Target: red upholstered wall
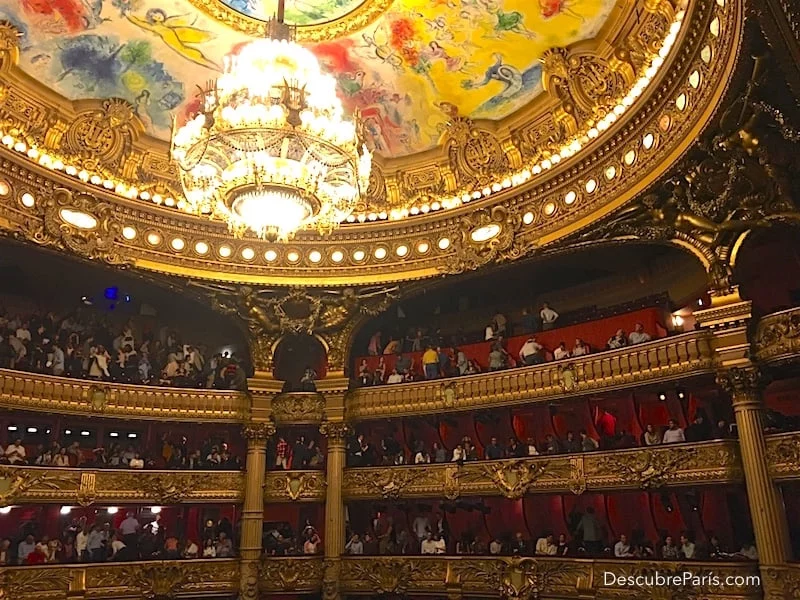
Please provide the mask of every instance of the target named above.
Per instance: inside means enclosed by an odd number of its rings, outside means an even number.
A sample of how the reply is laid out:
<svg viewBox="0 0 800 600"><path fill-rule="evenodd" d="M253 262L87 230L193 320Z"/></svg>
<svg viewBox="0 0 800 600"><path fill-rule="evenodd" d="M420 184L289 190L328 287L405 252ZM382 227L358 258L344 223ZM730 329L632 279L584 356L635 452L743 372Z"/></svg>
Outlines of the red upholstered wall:
<svg viewBox="0 0 800 600"><path fill-rule="evenodd" d="M608 340L620 327L627 332L631 331L637 322L641 322L648 333L655 337L663 337L666 333L663 326L664 311L659 308L649 308L599 320L560 328L536 334L537 340L550 351L558 346L559 342L564 341L571 349L577 337L590 344L594 352L604 350ZM470 358L475 360L483 369L488 368L488 356L491 343L483 342L459 346L461 350ZM506 349L512 357L517 358L520 349L529 336L523 335L507 339ZM370 370L377 368L380 356L358 357L355 363L356 371L362 360L366 360ZM396 355L384 355L387 375L394 367ZM422 352L409 353L413 358L416 371L420 373Z"/></svg>

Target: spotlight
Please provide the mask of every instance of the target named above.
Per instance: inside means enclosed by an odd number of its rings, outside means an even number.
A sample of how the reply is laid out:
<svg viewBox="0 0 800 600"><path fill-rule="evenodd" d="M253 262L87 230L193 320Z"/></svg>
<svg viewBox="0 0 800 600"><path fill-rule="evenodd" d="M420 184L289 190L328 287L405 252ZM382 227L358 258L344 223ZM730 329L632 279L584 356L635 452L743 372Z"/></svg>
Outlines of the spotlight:
<svg viewBox="0 0 800 600"><path fill-rule="evenodd" d="M129 433L128 436L128 438L133 439L137 438L137 434L135 433Z"/></svg>
<svg viewBox="0 0 800 600"><path fill-rule="evenodd" d="M12 509L12 507L10 506L5 506L1 508L0 509L0 514L1 514L5 515L10 513Z"/></svg>
<svg viewBox="0 0 800 600"><path fill-rule="evenodd" d="M80 432L81 437L82 436L89 436L90 434L90 432L86 430L84 430Z"/></svg>
<svg viewBox="0 0 800 600"><path fill-rule="evenodd" d="M119 437L119 433L117 432L112 432L108 435L110 435L110 437Z"/></svg>
<svg viewBox="0 0 800 600"><path fill-rule="evenodd" d="M665 393L664 392L660 392L658 395L658 400L662 402L665 402L667 399L667 397Z"/></svg>
<svg viewBox="0 0 800 600"><path fill-rule="evenodd" d="M62 506L60 510L60 514L62 515L66 515L70 514L71 510L72 510L71 507L67 506Z"/></svg>
<svg viewBox="0 0 800 600"><path fill-rule="evenodd" d="M107 513L111 515L117 514L119 510L117 507L108 507L107 509Z"/></svg>
<svg viewBox="0 0 800 600"><path fill-rule="evenodd" d="M698 299L698 306L703 306L703 301L702 299Z"/></svg>
<svg viewBox="0 0 800 600"><path fill-rule="evenodd" d="M66 429L64 433L66 434L64 435L71 435L72 433L72 431L68 429Z"/></svg>
<svg viewBox="0 0 800 600"><path fill-rule="evenodd" d="M26 429L27 433L37 433L38 431L39 430L35 427L29 427Z"/></svg>
<svg viewBox="0 0 800 600"><path fill-rule="evenodd" d="M162 509L158 506L154 506L150 508L151 513L153 514L157 514L161 513Z"/></svg>
<svg viewBox="0 0 800 600"><path fill-rule="evenodd" d="M11 425L7 427L8 431L17 431L18 429L18 427L14 425Z"/></svg>
<svg viewBox="0 0 800 600"><path fill-rule="evenodd" d="M677 391L676 389L677 398L680 400L684 400L686 397L686 392L682 389L678 389Z"/></svg>

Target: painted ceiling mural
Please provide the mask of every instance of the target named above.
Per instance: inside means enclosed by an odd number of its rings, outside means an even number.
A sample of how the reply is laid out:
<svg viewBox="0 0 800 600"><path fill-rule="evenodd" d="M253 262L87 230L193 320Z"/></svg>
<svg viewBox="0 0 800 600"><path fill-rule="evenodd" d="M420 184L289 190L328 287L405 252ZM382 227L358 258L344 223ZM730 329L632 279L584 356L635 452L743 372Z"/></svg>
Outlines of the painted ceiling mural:
<svg viewBox="0 0 800 600"><path fill-rule="evenodd" d="M340 95L347 109L361 109L371 147L384 156L401 156L431 148L438 143L446 116L438 107L443 101L458 106L461 113L476 118L499 119L512 113L541 92L540 57L545 50L595 36L617 0L396 0L390 9L364 29L311 47L325 68L339 81ZM249 38L200 11L187 0L0 0L0 17L13 23L21 32L21 68L71 99L121 97L131 102L151 134L168 140L173 115L186 115L196 104L197 87L218 75L223 56ZM339 18L361 5L364 0L287 0L287 20L308 24ZM258 16L273 13L276 0L224 0L231 8Z"/></svg>

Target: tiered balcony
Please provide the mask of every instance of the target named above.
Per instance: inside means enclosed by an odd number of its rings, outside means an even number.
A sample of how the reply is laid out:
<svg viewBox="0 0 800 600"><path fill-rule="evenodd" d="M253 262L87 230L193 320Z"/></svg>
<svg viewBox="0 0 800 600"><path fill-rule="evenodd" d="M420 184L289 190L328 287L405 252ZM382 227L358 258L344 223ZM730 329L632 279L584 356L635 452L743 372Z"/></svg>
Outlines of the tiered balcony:
<svg viewBox="0 0 800 600"><path fill-rule="evenodd" d="M364 420L437 413L445 411L468 411L507 405L549 401L569 394L574 396L609 391L635 385L662 383L712 373L714 368L710 332L701 330L665 338L619 350L587 355L579 358L533 366L452 378L360 388L349 393L347 400L347 415L350 420Z"/></svg>
<svg viewBox="0 0 800 600"><path fill-rule="evenodd" d="M768 315L764 317L759 321L753 341L753 346L756 359L761 362L767 364L787 362L795 359L800 352L800 306Z"/></svg>
<svg viewBox="0 0 800 600"><path fill-rule="evenodd" d="M346 469L343 482L343 495L347 500L415 498L429 498L442 495L451 500L464 496L504 496L508 498L519 498L526 494L539 493L559 494L572 492L650 489L669 486L741 483L743 478L738 442L731 440L717 440L698 444L666 445L608 452L544 456L514 459L374 468L367 467Z"/></svg>

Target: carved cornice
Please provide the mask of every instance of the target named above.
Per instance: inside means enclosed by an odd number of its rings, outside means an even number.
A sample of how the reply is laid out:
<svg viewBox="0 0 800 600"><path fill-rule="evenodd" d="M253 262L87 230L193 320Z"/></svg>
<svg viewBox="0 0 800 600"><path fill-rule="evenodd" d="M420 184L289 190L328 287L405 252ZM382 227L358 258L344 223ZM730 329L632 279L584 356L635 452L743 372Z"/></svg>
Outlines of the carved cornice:
<svg viewBox="0 0 800 600"><path fill-rule="evenodd" d="M771 435L766 437L767 445L767 463L771 477L777 480L795 480L800 479L800 433L795 432L785 434Z"/></svg>
<svg viewBox="0 0 800 600"><path fill-rule="evenodd" d="M84 506L109 503L134 503L173 504L184 502L242 502L244 489L244 476L241 472L189 471L178 471L90 470L80 469L0 466L0 505L8 505L16 503L50 503L77 504Z"/></svg>
<svg viewBox="0 0 800 600"><path fill-rule="evenodd" d="M534 600L538 598L587 598L610 599L614 598L674 600L697 598L725 600L762 598L759 586L724 585L727 576L758 575L756 563L712 563L702 562L680 563L664 561L648 563L638 561L502 557L344 557L341 562L340 590L351 593L412 594L437 594L455 597L489 596L510 600ZM617 581L607 581L603 574L608 571L623 579L651 574L656 571L663 575L680 575L685 571L706 579L681 588L627 585Z"/></svg>
<svg viewBox="0 0 800 600"><path fill-rule="evenodd" d="M328 438L328 443L331 444L335 443L338 444L344 443L348 435L352 433L350 426L346 423L333 421L326 421L321 424L319 429L320 433Z"/></svg>
<svg viewBox="0 0 800 600"><path fill-rule="evenodd" d="M274 424L270 422L252 422L245 424L242 428L242 436L249 442L265 442L276 433L276 428Z"/></svg>
<svg viewBox="0 0 800 600"><path fill-rule="evenodd" d="M756 359L763 363L776 363L794 360L800 352L800 308L797 307L763 317L759 322L752 343L753 351Z"/></svg>
<svg viewBox="0 0 800 600"><path fill-rule="evenodd" d="M313 392L280 393L271 400L272 419L278 424L320 424L324 418L325 400L321 394Z"/></svg>
<svg viewBox="0 0 800 600"><path fill-rule="evenodd" d="M495 461L484 461L409 466L345 469L343 481L343 497L350 499L388 499L433 497L442 495L451 500L466 496L502 496L515 499L527 494L546 493L569 493L580 494L586 491L597 491L631 489L653 489L665 486L698 485L721 483L739 483L744 479L737 442L731 441L714 441L688 446L664 446L609 452L597 452L574 455L557 455Z"/></svg>
<svg viewBox="0 0 800 600"><path fill-rule="evenodd" d="M325 474L320 471L268 471L266 475L264 496L266 502L290 502L301 501L324 502L326 498L326 492L327 484Z"/></svg>
<svg viewBox="0 0 800 600"><path fill-rule="evenodd" d="M0 575L0 598L18 600L62 600L68 597L115 599L113 598L141 598L145 600L170 600L200 595L211 596L225 596L235 594L239 581L239 561L222 559L214 560L197 559L190 561L159 561L97 564L88 566L62 565L35 567L6 567Z"/></svg>
<svg viewBox="0 0 800 600"><path fill-rule="evenodd" d="M619 350L590 355L573 360L449 379L359 388L348 393L346 401L348 420L360 420L408 415L431 414L444 411L472 410L562 398L565 394L578 395L679 379L713 372L713 353L710 345L711 333L707 331L695 331Z"/></svg>
<svg viewBox="0 0 800 600"><path fill-rule="evenodd" d="M744 401L749 402L762 391L766 384L766 380L761 370L755 367L748 367L744 368L735 367L719 372L717 378L717 383L721 388L732 396L734 405L740 404Z"/></svg>
<svg viewBox="0 0 800 600"><path fill-rule="evenodd" d="M243 393L179 388L102 383L8 370L2 369L0 373L0 407L18 410L28 410L70 414L178 421L200 421L235 422L245 419L249 411L249 399Z"/></svg>
<svg viewBox="0 0 800 600"><path fill-rule="evenodd" d="M254 239L231 240L225 224L193 217L180 210L174 166L167 160L167 146L143 135L137 118L129 119L131 107L94 101L69 102L41 89L13 64L17 53L13 36L7 36L0 120L4 132L40 153L36 164L20 151L0 149L9 194L3 200L3 228L26 237L40 209L22 204L21 196L29 192L39 201L63 186L76 196L88 191L99 205L112 204L114 219L134 234L114 243L114 252L146 270L219 281L298 285L362 285L428 278L470 267L454 258L464 247L456 243L462 219L474 211L501 209L513 217L512 241L501 250L475 241L469 251L493 261L513 260L539 248L547 247L627 203L658 178L695 141L724 94L740 52L743 0L689 2L676 44L634 105L602 132L589 127L616 108L620 93L647 69L646 63L668 33L676 4L667 0L636 1L636 10L620 11L609 40L586 42L549 53L542 69L546 90L526 108L498 123L448 118L447 143L430 153L377 166L365 215L374 210L375 221L346 225L325 239L304 231L290 244L275 246ZM381 222L381 214L418 207L419 215ZM149 199L126 198L133 185ZM584 144L578 152L570 148L573 140ZM89 183L77 178L85 168ZM88 168L99 173L94 184ZM68 175L66 166L75 167L75 176ZM441 210L444 200L455 207ZM466 191L471 201L461 206Z"/></svg>
<svg viewBox="0 0 800 600"><path fill-rule="evenodd" d="M308 592L317 592L321 589L324 572L324 562L322 557L294 557L290 558L276 557L262 557L259 569L259 590L263 593L280 593L291 592L295 593Z"/></svg>

